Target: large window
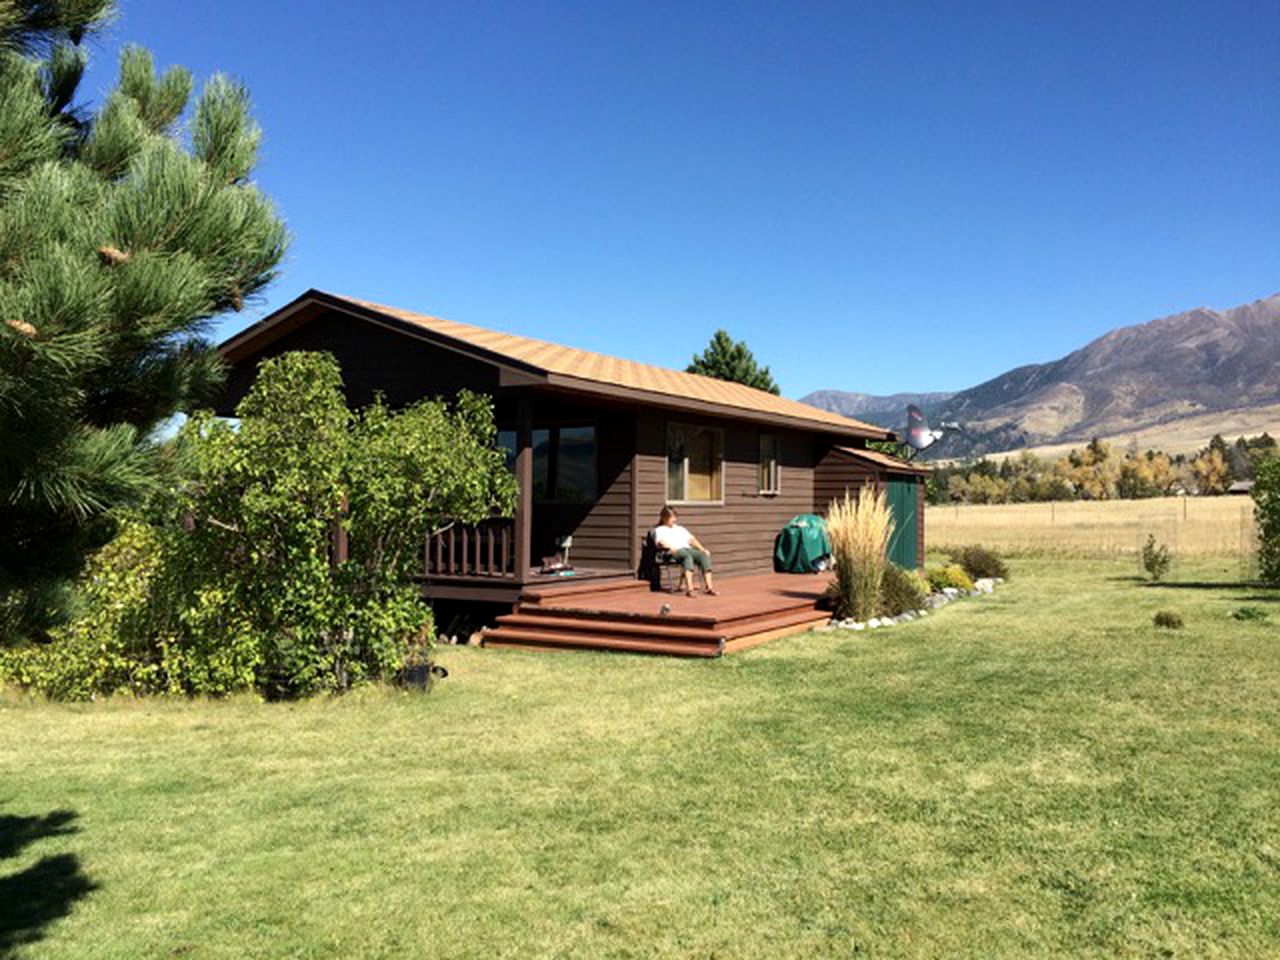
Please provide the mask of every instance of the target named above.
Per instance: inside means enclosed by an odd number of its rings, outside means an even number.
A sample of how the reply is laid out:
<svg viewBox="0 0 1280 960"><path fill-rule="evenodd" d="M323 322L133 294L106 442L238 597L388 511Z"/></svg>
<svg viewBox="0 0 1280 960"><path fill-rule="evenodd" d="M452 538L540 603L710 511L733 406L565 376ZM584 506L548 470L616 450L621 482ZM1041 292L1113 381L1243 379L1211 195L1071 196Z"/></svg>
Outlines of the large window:
<svg viewBox="0 0 1280 960"><path fill-rule="evenodd" d="M667 502L719 502L723 500L723 434L718 429L688 425L670 424L667 431Z"/></svg>
<svg viewBox="0 0 1280 960"><path fill-rule="evenodd" d="M776 434L762 432L759 436L759 454L758 491L762 494L776 494L780 492L780 469L778 457L778 444Z"/></svg>
<svg viewBox="0 0 1280 960"><path fill-rule="evenodd" d="M596 447L594 426L556 426L533 429L532 434L532 495L535 500L578 503L595 501L596 496ZM516 431L505 430L498 433L498 445L506 452L508 468L514 470L516 450Z"/></svg>

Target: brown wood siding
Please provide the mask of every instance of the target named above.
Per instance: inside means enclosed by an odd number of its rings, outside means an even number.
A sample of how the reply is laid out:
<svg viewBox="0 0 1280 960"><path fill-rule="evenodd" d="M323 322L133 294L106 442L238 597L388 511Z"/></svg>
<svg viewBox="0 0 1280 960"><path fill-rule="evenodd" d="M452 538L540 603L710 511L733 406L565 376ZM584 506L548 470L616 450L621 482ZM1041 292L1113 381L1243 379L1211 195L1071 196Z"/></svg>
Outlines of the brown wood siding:
<svg viewBox="0 0 1280 960"><path fill-rule="evenodd" d="M917 562L920 567L924 566L925 521L925 487L924 478L915 474L894 474L835 449L829 449L818 458L814 474L814 495L813 512L825 515L833 501L842 498L846 491L856 494L863 487L885 481L891 476L896 480L914 483L916 487L917 508L916 527L916 552Z"/></svg>
<svg viewBox="0 0 1280 960"><path fill-rule="evenodd" d="M641 539L656 524L658 513L666 502L666 429L668 422L714 426L724 431L724 504L686 504L678 507L682 522L711 550L716 571L723 574L763 573L772 570L774 540L781 527L795 515L813 510L813 436L806 431L768 430L778 437L781 483L778 495L759 495L758 487L759 428L730 420L695 418L649 409L640 411L637 434L638 513L634 536Z"/></svg>
<svg viewBox="0 0 1280 960"><path fill-rule="evenodd" d="M865 486L876 483L881 478L875 466L829 448L819 459L814 472L814 501L811 508L814 512L825 516L832 502L842 498L846 491L855 495Z"/></svg>
<svg viewBox="0 0 1280 960"><path fill-rule="evenodd" d="M391 405L401 405L430 397L452 398L463 388L493 396L498 392L498 368L331 310L269 344L263 351L231 367L220 412L230 413L252 384L260 360L294 350L326 351L334 355L341 367L348 404L354 407L366 406L380 390Z"/></svg>

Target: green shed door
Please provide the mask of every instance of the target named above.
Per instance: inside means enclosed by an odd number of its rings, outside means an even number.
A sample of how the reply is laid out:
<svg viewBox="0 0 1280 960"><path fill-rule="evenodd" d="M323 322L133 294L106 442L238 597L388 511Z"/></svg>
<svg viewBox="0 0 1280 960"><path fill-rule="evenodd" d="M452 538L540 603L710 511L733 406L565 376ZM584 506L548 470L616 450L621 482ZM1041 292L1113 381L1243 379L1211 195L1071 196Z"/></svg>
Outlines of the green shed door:
<svg viewBox="0 0 1280 960"><path fill-rule="evenodd" d="M918 566L917 549L917 493L916 484L910 481L890 479L888 483L888 501L894 520L894 530L889 547L889 559L897 565L905 569L914 569Z"/></svg>

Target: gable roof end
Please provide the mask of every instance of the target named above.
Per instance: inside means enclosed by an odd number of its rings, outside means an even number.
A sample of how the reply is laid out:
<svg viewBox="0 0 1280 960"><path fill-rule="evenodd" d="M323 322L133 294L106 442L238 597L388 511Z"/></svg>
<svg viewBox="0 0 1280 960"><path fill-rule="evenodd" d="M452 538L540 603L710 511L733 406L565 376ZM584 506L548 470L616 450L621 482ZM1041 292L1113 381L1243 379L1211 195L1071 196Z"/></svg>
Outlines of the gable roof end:
<svg viewBox="0 0 1280 960"><path fill-rule="evenodd" d="M875 439L893 437L892 431L740 384L600 354L401 309L364 300L313 290L221 344L220 352L232 361L251 353L271 328L311 303L323 304L370 320L421 333L441 345L522 373L539 375L548 385L584 392L621 394L654 403L672 405L672 401L691 401L714 408L721 413L785 419L814 429Z"/></svg>

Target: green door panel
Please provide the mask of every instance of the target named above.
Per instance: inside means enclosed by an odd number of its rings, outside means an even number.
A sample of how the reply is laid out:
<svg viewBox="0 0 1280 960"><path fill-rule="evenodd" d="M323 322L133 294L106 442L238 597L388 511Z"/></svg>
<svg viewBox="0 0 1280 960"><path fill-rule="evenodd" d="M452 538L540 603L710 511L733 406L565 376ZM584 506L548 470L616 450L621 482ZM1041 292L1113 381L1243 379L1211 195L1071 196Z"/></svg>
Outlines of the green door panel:
<svg viewBox="0 0 1280 960"><path fill-rule="evenodd" d="M915 482L900 480L889 480L887 487L888 500L894 519L894 530L889 547L889 559L903 569L914 569L918 566L917 549L917 491Z"/></svg>

